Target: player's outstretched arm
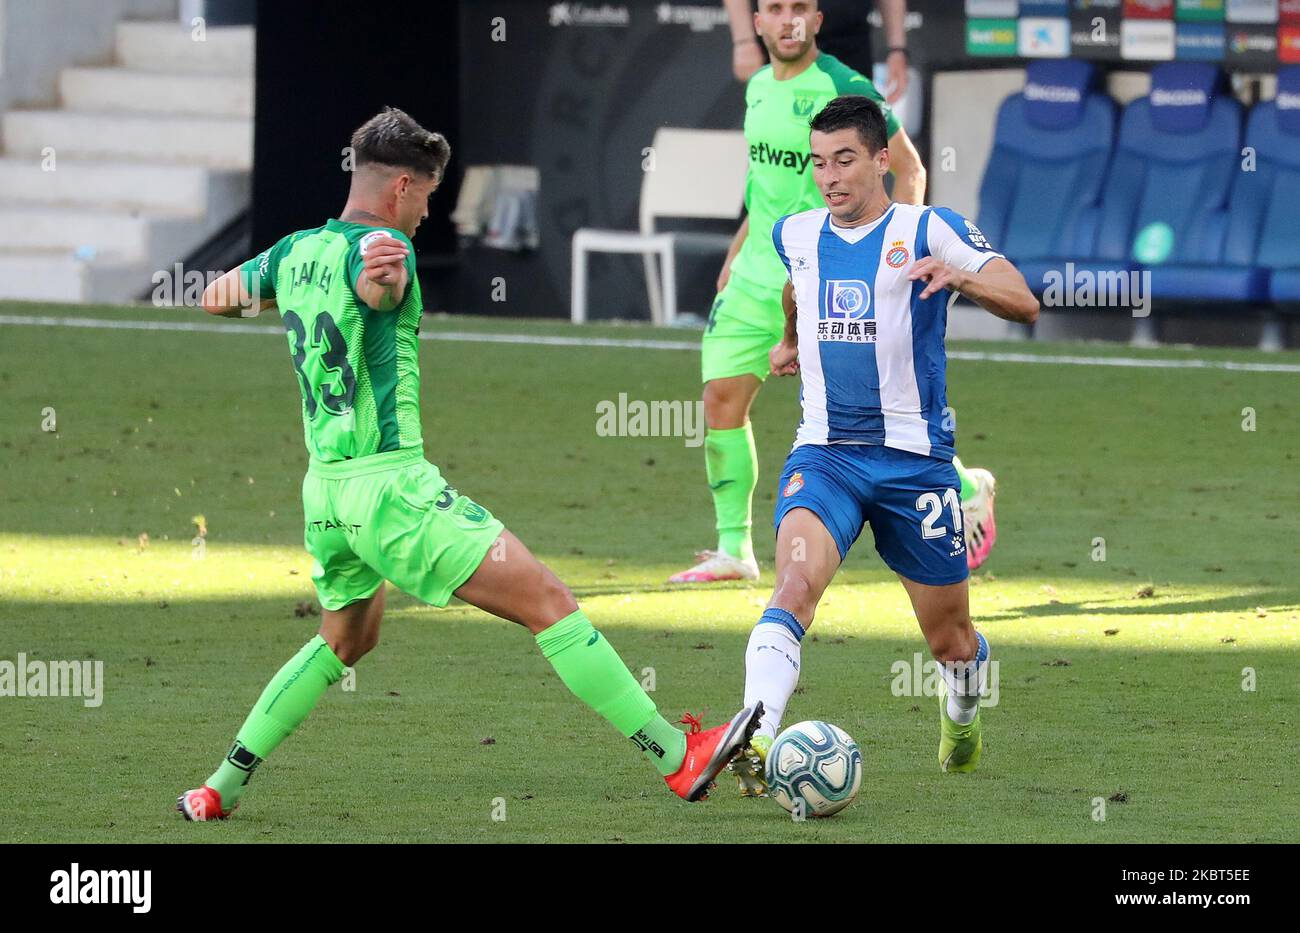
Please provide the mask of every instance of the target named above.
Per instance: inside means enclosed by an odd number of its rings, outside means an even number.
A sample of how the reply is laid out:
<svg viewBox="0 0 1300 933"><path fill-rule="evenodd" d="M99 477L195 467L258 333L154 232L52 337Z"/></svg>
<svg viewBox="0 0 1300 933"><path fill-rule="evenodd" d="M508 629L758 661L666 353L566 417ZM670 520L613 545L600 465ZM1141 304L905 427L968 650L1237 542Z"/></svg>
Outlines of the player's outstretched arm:
<svg viewBox="0 0 1300 933"><path fill-rule="evenodd" d="M263 299L248 288L241 267L236 267L209 284L202 295L201 306L208 313L218 316L234 318L245 317L255 317L263 311L276 305L274 297Z"/></svg>
<svg viewBox="0 0 1300 933"><path fill-rule="evenodd" d="M904 129L900 128L888 141L890 171L894 176L893 200L898 203L917 205L924 204L927 179L927 173L917 150Z"/></svg>
<svg viewBox="0 0 1300 933"><path fill-rule="evenodd" d="M924 300L945 288L959 292L996 316L1019 323L1032 324L1038 319L1039 302L1027 285L1023 276L1011 262L1001 257L990 259L979 271L971 272L950 265L932 256L915 262L909 273L909 280L925 280L927 284L919 297Z"/></svg>

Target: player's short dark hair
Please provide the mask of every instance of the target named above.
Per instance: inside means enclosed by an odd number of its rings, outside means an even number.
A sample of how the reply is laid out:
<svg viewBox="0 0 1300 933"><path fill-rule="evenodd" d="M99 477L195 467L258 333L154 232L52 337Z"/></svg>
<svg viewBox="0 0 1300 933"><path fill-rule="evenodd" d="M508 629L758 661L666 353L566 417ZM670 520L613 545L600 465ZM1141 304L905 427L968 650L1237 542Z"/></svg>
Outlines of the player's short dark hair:
<svg viewBox="0 0 1300 933"><path fill-rule="evenodd" d="M888 133L886 120L880 107L873 99L860 95L843 95L830 100L810 121L810 130L827 133L849 128L856 129L863 144L867 147L870 154L874 155L888 145Z"/></svg>
<svg viewBox="0 0 1300 933"><path fill-rule="evenodd" d="M393 167L410 169L441 178L450 158L450 146L443 135L425 129L406 113L398 108L385 107L382 111L365 122L352 134L351 145L357 166L375 163Z"/></svg>

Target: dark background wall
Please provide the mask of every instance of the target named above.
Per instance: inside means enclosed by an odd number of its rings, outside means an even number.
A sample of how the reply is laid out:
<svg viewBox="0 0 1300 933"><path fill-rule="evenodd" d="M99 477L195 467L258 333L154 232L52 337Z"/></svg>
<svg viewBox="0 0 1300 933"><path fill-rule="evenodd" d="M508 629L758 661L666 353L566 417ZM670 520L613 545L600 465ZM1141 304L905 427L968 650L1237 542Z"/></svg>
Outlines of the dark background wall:
<svg viewBox="0 0 1300 933"><path fill-rule="evenodd" d="M731 40L720 0L667 4L657 0L598 0L562 4L545 0L397 0L365 6L333 0L264 0L257 5L258 41L253 243L259 250L290 230L318 225L341 209L348 185L341 151L354 128L386 103L402 107L425 125L448 135L453 151L449 174L416 241L427 309L515 316L568 314L570 238L578 226L636 228L643 151L660 125L739 129L743 114L743 88L731 75ZM465 167L477 164L531 164L540 169L539 250L517 254L458 242L449 219ZM592 259L589 312L595 318L647 316L643 271L639 258L614 256ZM911 7L924 15L926 40L912 33L913 61L923 68L930 50L949 55L961 35L959 0L912 0ZM706 313L721 257L681 258L681 309ZM583 11L620 10L613 23L592 24Z"/></svg>
<svg viewBox="0 0 1300 933"><path fill-rule="evenodd" d="M456 245L450 219L462 169L457 137L459 124L459 5L454 0L360 4L338 0L275 0L257 5L256 109L253 192L253 248L261 250L289 231L317 226L338 214L346 199L349 175L343 169L343 153L353 130L385 105L400 106L425 126L447 134L454 150L447 181L434 198L429 216L414 242L429 271L422 270L422 281L445 266Z"/></svg>

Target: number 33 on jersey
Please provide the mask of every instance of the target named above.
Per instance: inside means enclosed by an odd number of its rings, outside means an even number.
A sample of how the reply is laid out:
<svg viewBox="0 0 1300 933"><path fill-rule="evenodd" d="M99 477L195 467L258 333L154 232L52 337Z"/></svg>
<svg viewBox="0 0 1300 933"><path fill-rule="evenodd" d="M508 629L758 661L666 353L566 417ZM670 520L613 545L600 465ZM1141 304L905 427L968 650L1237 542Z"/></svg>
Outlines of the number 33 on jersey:
<svg viewBox="0 0 1300 933"><path fill-rule="evenodd" d="M418 329L423 303L415 268L415 253L408 237L396 230L330 219L324 226L291 234L241 266L247 288L263 297L276 298L303 401L302 410L306 447L313 458L329 462L422 445L419 410ZM364 248L378 233L398 240L408 246L407 268L411 284L401 305L390 311L376 311L361 302L355 292L355 282L364 264Z"/></svg>

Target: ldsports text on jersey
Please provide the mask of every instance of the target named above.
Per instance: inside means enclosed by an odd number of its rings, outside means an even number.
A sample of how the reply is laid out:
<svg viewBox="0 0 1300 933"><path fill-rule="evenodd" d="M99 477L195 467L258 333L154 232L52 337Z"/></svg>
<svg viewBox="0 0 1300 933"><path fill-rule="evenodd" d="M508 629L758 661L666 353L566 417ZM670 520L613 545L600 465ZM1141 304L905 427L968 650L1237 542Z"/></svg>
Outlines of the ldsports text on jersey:
<svg viewBox="0 0 1300 933"><path fill-rule="evenodd" d="M794 444L858 444L881 445L950 461L954 455L954 437L944 413L946 406L946 357L944 342L949 293L943 290L922 301L925 282L908 280L911 265L928 255L966 271L976 271L993 258L1001 258L974 224L948 208L894 204L874 223L854 228L838 227L825 207L784 216L773 227L772 240L793 285L797 308L797 326L803 415Z"/></svg>

